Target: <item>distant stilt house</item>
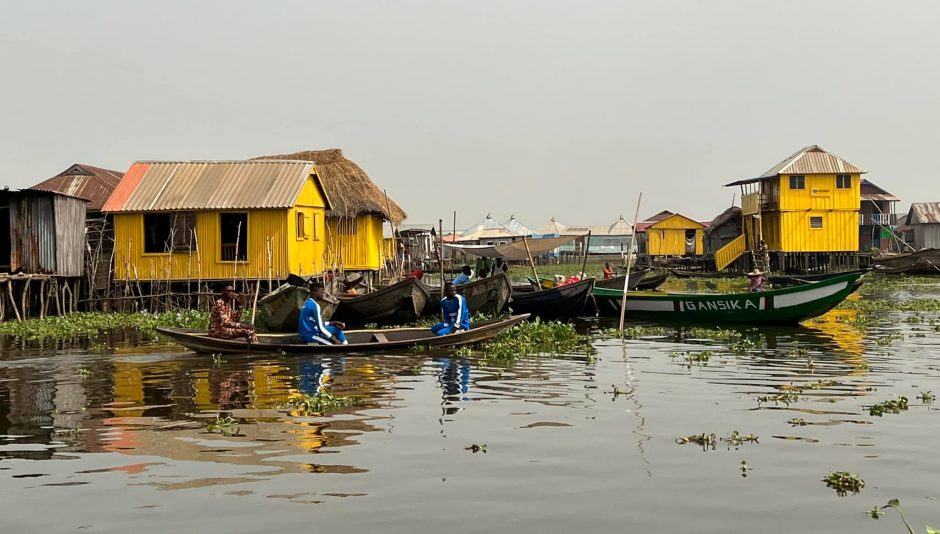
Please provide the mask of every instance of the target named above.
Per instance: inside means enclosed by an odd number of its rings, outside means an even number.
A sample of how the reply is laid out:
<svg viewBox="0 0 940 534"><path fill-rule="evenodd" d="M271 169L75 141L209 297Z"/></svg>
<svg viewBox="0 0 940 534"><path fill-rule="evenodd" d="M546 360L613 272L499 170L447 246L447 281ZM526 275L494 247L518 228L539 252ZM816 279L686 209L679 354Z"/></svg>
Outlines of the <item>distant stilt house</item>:
<svg viewBox="0 0 940 534"><path fill-rule="evenodd" d="M132 165L104 206L103 211L113 216L115 231L114 279L126 285L131 282L200 282L234 280L283 280L288 274L311 275L324 271L327 233L324 222L325 211L331 207L331 200L324 190L314 164L309 161L195 161L191 162L137 162Z"/></svg>
<svg viewBox="0 0 940 534"><path fill-rule="evenodd" d="M670 216L674 215L674 213L668 210L664 210L642 221L638 222L636 226L637 236L637 250L640 255L647 255L647 247L648 237L646 231L648 227Z"/></svg>
<svg viewBox="0 0 940 534"><path fill-rule="evenodd" d="M706 225L677 213L673 213L658 220L646 227L646 252L648 256L701 256L703 252L703 235Z"/></svg>
<svg viewBox="0 0 940 534"><path fill-rule="evenodd" d="M713 258L717 251L739 237L741 233L742 221L741 208L737 206L732 206L714 218L704 231L703 248L705 256Z"/></svg>
<svg viewBox="0 0 940 534"><path fill-rule="evenodd" d="M407 216L404 210L370 179L366 172L354 162L344 157L340 149L302 151L290 154L261 157L255 160L297 160L313 162L324 189L331 202L331 209L327 212L324 239L326 247L325 268L338 268L349 271L380 270L390 258L385 248L383 223L387 221L396 229Z"/></svg>
<svg viewBox="0 0 940 534"><path fill-rule="evenodd" d="M898 224L895 205L896 206L900 199L866 179L861 179L860 186L861 197L859 219L859 250L864 251L869 251L873 249L888 251L894 241L894 231Z"/></svg>
<svg viewBox="0 0 940 534"><path fill-rule="evenodd" d="M77 310L80 290L79 284L84 268L86 199L55 192L35 190L10 191L3 189L0 193L0 291L0 318L24 319L33 313L43 316L54 310L58 313Z"/></svg>
<svg viewBox="0 0 940 534"><path fill-rule="evenodd" d="M112 258L114 235L112 222L101 211L104 204L122 178L124 173L89 165L76 163L57 175L31 187L30 189L57 192L86 199L85 238L85 280L87 293L91 301L107 293L111 280Z"/></svg>
<svg viewBox="0 0 940 534"><path fill-rule="evenodd" d="M755 263L764 270L801 272L810 270L854 268L858 266L860 190L860 175L866 171L816 145L812 145L798 151L756 178L737 181L726 185L741 187L743 227L742 236L716 252L716 267L720 270L732 264L747 251L751 251Z"/></svg>
<svg viewBox="0 0 940 534"><path fill-rule="evenodd" d="M907 225L909 229L910 244L917 250L928 248L940 248L940 202L928 202L924 203L913 203L907 216Z"/></svg>

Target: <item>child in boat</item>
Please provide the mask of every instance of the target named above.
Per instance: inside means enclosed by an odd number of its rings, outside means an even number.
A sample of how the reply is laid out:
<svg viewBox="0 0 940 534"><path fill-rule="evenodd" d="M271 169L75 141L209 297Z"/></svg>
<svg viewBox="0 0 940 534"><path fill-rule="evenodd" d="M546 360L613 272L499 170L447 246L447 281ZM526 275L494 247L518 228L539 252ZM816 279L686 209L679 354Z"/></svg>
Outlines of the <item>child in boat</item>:
<svg viewBox="0 0 940 534"><path fill-rule="evenodd" d="M471 267L468 265L464 265L461 270L461 274L456 277L453 281L453 285L457 286L469 283L471 279L472 271Z"/></svg>
<svg viewBox="0 0 940 534"><path fill-rule="evenodd" d="M325 297L325 286L317 281L310 285L310 296L306 301L300 313L299 322L299 334L304 342L327 345L334 344L349 344L343 331L345 324L337 321L328 322L323 320L319 301L323 301Z"/></svg>
<svg viewBox="0 0 940 534"><path fill-rule="evenodd" d="M760 292L765 291L764 285L764 281L763 272L756 268L751 272L746 275L750 278L750 292Z"/></svg>
<svg viewBox="0 0 940 534"><path fill-rule="evenodd" d="M457 332L470 330L471 326L470 319L470 313L464 297L457 294L455 286L452 282L446 282L444 286L444 298L441 299L441 306L442 322L433 325L431 329L435 335L441 336Z"/></svg>

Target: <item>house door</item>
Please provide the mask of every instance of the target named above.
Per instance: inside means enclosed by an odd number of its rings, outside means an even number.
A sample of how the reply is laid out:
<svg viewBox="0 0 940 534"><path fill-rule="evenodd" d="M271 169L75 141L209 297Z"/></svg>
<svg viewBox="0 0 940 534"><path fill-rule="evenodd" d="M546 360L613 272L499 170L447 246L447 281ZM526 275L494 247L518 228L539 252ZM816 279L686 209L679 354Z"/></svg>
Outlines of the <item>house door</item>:
<svg viewBox="0 0 940 534"><path fill-rule="evenodd" d="M220 227L221 257L222 261L247 261L248 235L248 213L232 213L224 212L220 214Z"/></svg>
<svg viewBox="0 0 940 534"><path fill-rule="evenodd" d="M0 272L10 272L11 252L12 243L11 236L11 231L9 209L8 205L0 207Z"/></svg>
<svg viewBox="0 0 940 534"><path fill-rule="evenodd" d="M696 255L696 230L685 230L685 255L690 256Z"/></svg>

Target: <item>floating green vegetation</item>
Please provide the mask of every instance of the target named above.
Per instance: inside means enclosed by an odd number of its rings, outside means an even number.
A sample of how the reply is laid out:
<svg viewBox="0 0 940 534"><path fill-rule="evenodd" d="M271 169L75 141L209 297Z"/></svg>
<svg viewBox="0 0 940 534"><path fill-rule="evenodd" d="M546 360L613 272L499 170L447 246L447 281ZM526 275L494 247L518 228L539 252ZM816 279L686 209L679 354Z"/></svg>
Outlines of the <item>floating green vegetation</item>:
<svg viewBox="0 0 940 534"><path fill-rule="evenodd" d="M907 529L908 529L909 534L916 534L913 528L907 520L900 505L899 499L895 498L888 501L884 506L878 507L876 506L867 512L873 519L879 519L884 513L882 510L889 508L895 509L898 513ZM925 524L925 534L940 534L940 529L935 529Z"/></svg>
<svg viewBox="0 0 940 534"><path fill-rule="evenodd" d="M745 355L759 348L758 342L751 338L746 337L742 337L729 342L728 347L729 351L736 355Z"/></svg>
<svg viewBox="0 0 940 534"><path fill-rule="evenodd" d="M624 329L623 337L627 339L640 339L646 337L659 337L667 335L669 333L664 327L656 327L635 325ZM611 327L599 330L595 334L596 337L602 339L617 339L621 338L621 333L619 329Z"/></svg>
<svg viewBox="0 0 940 534"><path fill-rule="evenodd" d="M462 346L455 349L454 354L455 357L459 357L464 358L472 356L473 352L472 348L469 346Z"/></svg>
<svg viewBox="0 0 940 534"><path fill-rule="evenodd" d="M868 413L872 416L882 417L885 413L897 414L908 409L908 401L907 397L902 395L898 399L885 401L871 406Z"/></svg>
<svg viewBox="0 0 940 534"><path fill-rule="evenodd" d="M578 350L591 351L590 337L578 334L572 325L566 323L556 322L543 323L537 320L532 322L524 322L502 333L492 340L482 343L480 347L486 360L493 361L503 361L512 360L517 357L535 354L551 354L568 353Z"/></svg>
<svg viewBox="0 0 940 534"><path fill-rule="evenodd" d="M791 425L795 427L796 426L806 426L808 423L802 418L792 418L787 422Z"/></svg>
<svg viewBox="0 0 940 534"><path fill-rule="evenodd" d="M240 429L238 419L228 416L223 418L220 414L214 421L207 423L206 427L206 431L210 433L219 433L225 436L234 436L238 435Z"/></svg>
<svg viewBox="0 0 940 534"><path fill-rule="evenodd" d="M717 328L692 327L686 331L686 338L707 339L721 341L731 341L740 339L744 336L740 331Z"/></svg>
<svg viewBox="0 0 940 534"><path fill-rule="evenodd" d="M464 449L470 451L473 453L481 452L485 454L487 451L487 444L471 444Z"/></svg>
<svg viewBox="0 0 940 534"><path fill-rule="evenodd" d="M135 329L145 332L152 332L159 326L202 329L207 328L209 315L207 312L192 310L183 310L174 312L125 314L97 312L81 312L60 316L56 316L39 319L29 319L21 322L11 321L0 323L0 335L10 335L30 340L39 339L67 339L97 335L103 331L112 331L122 329Z"/></svg>
<svg viewBox="0 0 940 534"><path fill-rule="evenodd" d="M936 400L936 396L930 391L925 392L920 392L918 399L919 398L923 404L931 404Z"/></svg>
<svg viewBox="0 0 940 534"><path fill-rule="evenodd" d="M903 340L904 336L899 332L893 332L879 337L874 340L878 346L886 346L890 345L893 341L898 340Z"/></svg>
<svg viewBox="0 0 940 534"><path fill-rule="evenodd" d="M786 392L778 394L758 397L757 398L758 405L771 402L775 404L783 404L788 405L799 400L799 396L793 393Z"/></svg>
<svg viewBox="0 0 940 534"><path fill-rule="evenodd" d="M214 367L218 367L225 362L221 354L212 354L211 357L212 357L213 365Z"/></svg>
<svg viewBox="0 0 940 534"><path fill-rule="evenodd" d="M696 364L707 365L714 352L706 350L707 351L695 352L688 351L682 352L673 352L670 357L673 358L680 358L685 360L685 365L689 368Z"/></svg>
<svg viewBox="0 0 940 534"><path fill-rule="evenodd" d="M77 371L77 373L83 380L91 376L92 372L91 370L85 367L80 367Z"/></svg>
<svg viewBox="0 0 940 534"><path fill-rule="evenodd" d="M742 478L746 478L750 469L751 469L745 460L741 460L740 466L741 474Z"/></svg>
<svg viewBox="0 0 940 534"><path fill-rule="evenodd" d="M842 309L849 309L867 312L889 311L893 310L900 311L922 312L927 311L940 311L940 299L923 298L919 299L899 299L867 298L863 296L862 298L843 301L838 307Z"/></svg>
<svg viewBox="0 0 940 534"><path fill-rule="evenodd" d="M698 434L677 438L676 443L682 445L692 443L699 445L704 449L710 449L714 450L719 442L727 444L730 447L737 447L745 443L759 443L759 437L753 433L746 435L741 434L735 429L730 435L722 437L718 437L716 433L706 433Z"/></svg>
<svg viewBox="0 0 940 534"><path fill-rule="evenodd" d="M864 480L859 477L859 475L844 471L836 471L834 472L829 472L827 476L822 480L826 483L827 487L833 488L840 497L845 496L850 492L857 495L865 485Z"/></svg>
<svg viewBox="0 0 940 534"><path fill-rule="evenodd" d="M345 396L335 396L329 393L321 392L314 394L306 394L295 390L291 390L286 402L278 408L298 412L302 415L310 415L324 412L340 407L356 405L357 401L351 397Z"/></svg>

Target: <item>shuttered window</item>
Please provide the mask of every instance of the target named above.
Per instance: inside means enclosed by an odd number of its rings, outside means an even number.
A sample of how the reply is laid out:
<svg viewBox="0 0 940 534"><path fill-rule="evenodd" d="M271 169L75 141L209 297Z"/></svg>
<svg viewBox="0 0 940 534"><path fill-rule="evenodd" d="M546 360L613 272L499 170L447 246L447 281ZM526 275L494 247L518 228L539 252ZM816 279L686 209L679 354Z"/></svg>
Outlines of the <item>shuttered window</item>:
<svg viewBox="0 0 940 534"><path fill-rule="evenodd" d="M823 217L819 216L810 216L810 229L823 229Z"/></svg>
<svg viewBox="0 0 940 534"><path fill-rule="evenodd" d="M302 240L306 238L305 223L305 217L303 212L296 212L296 237L298 240Z"/></svg>

